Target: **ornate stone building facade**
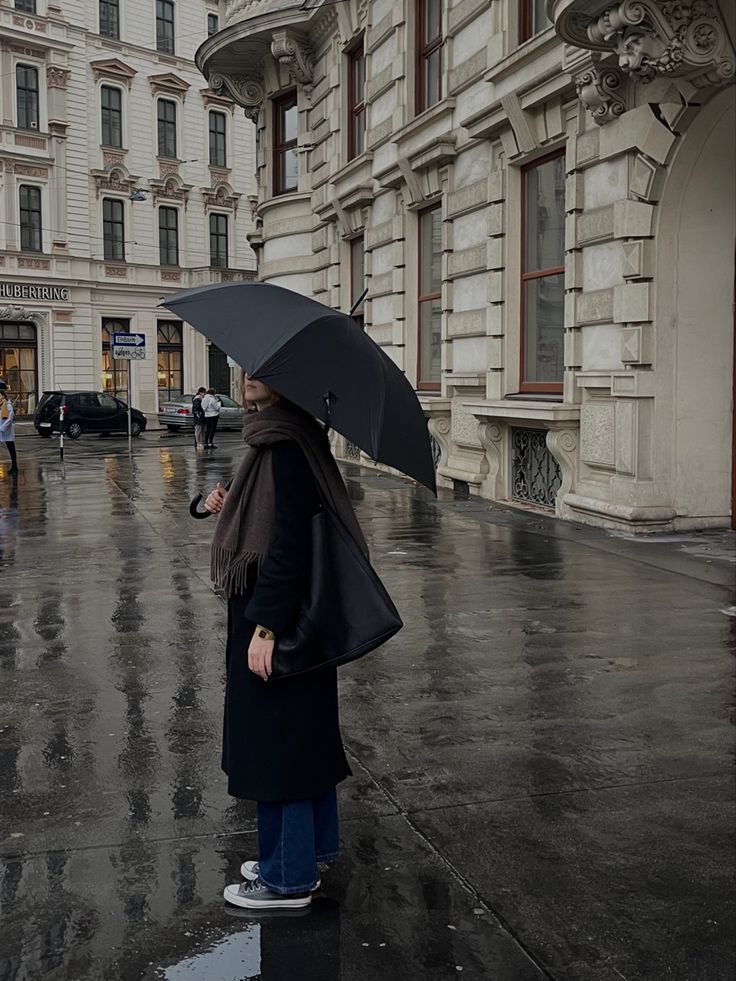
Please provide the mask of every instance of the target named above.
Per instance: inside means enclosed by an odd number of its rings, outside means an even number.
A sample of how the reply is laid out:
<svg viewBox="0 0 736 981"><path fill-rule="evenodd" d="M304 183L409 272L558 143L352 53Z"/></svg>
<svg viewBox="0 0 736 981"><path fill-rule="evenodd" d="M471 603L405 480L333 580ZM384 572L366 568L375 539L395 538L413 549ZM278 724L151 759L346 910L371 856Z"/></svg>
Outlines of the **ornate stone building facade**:
<svg viewBox="0 0 736 981"><path fill-rule="evenodd" d="M195 57L210 86L242 105L258 132L258 228L250 239L259 256L259 278L287 286L347 310L367 285L368 297L359 312L366 330L406 372L419 391L437 446L440 484L465 486L486 498L554 507L558 516L633 531L725 526L733 520L734 448L734 68L734 5L723 0L382 0L315 1L228 0L223 29L205 42Z"/></svg>
<svg viewBox="0 0 736 981"><path fill-rule="evenodd" d="M255 257L246 239L252 225L252 196L255 192L255 133L231 97L207 88L192 59L197 46L218 27L218 5L207 0L94 0L0 0L0 124L0 374L8 380L19 412L31 414L44 388L126 390L126 365L110 360L110 333L127 329L146 334L148 357L133 370L133 403L154 417L160 402L208 381L210 368L220 384L230 381L224 354L208 348L204 338L156 307L165 294L187 286L254 274Z"/></svg>

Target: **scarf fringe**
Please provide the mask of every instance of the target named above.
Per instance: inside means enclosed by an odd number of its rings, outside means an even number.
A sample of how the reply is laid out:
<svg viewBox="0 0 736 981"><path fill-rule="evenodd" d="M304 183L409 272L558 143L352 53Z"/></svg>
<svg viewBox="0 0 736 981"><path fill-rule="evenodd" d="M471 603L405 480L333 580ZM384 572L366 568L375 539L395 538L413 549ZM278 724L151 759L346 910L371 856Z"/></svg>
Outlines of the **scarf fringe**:
<svg viewBox="0 0 736 981"><path fill-rule="evenodd" d="M265 556L254 552L248 552L236 557L235 553L227 549L213 545L211 552L211 578L225 593L228 598L233 595L245 593L247 587L248 569L252 564L257 563L260 569Z"/></svg>

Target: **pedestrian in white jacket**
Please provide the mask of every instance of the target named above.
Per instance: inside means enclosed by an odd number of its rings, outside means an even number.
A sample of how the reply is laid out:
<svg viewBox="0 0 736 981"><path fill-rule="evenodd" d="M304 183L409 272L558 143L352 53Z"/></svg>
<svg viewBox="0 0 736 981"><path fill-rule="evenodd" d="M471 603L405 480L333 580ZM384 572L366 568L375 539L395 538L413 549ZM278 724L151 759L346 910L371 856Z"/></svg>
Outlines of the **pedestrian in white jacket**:
<svg viewBox="0 0 736 981"><path fill-rule="evenodd" d="M205 447L215 448L214 437L217 427L222 404L220 400L217 396L214 389L210 388L204 396L202 400L202 406L205 416Z"/></svg>
<svg viewBox="0 0 736 981"><path fill-rule="evenodd" d="M10 474L18 474L17 460L14 431L14 411L13 406L7 396L6 391L7 387L5 383L0 380L0 443L4 443L7 447L11 461Z"/></svg>

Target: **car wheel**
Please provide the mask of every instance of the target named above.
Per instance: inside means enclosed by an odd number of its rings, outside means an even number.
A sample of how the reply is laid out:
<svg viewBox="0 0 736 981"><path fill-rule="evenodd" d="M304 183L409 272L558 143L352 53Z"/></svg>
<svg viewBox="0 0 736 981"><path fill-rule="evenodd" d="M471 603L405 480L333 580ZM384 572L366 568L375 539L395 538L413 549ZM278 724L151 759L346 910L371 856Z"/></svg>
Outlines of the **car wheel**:
<svg viewBox="0 0 736 981"><path fill-rule="evenodd" d="M134 420L131 425L131 434L133 438L137 438L141 436L142 430L140 423Z"/></svg>
<svg viewBox="0 0 736 981"><path fill-rule="evenodd" d="M70 438L74 440L78 439L82 435L83 431L81 424L78 422L72 422L66 426L66 435Z"/></svg>

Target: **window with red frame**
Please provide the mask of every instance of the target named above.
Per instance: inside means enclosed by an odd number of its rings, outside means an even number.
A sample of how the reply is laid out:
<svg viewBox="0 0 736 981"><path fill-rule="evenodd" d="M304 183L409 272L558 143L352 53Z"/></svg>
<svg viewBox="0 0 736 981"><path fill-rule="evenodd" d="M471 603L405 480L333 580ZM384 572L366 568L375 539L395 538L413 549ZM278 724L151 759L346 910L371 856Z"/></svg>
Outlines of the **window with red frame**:
<svg viewBox="0 0 736 981"><path fill-rule="evenodd" d="M296 89L274 100L274 147L273 151L274 187L274 196L298 190L298 156L297 152L298 132L298 114Z"/></svg>
<svg viewBox="0 0 736 981"><path fill-rule="evenodd" d="M521 338L522 342L521 391L545 393L561 393L564 372L564 243L565 221L565 179L564 152L526 166L522 172L522 264L521 287Z"/></svg>
<svg viewBox="0 0 736 981"><path fill-rule="evenodd" d="M348 140L348 159L351 160L363 153L365 149L365 130L366 122L365 99L365 57L362 39L359 44L348 53L348 99L349 103L348 110L349 127Z"/></svg>
<svg viewBox="0 0 736 981"><path fill-rule="evenodd" d="M420 113L438 103L442 97L442 48L443 44L442 23L442 0L417 0L416 13L417 33L416 56L416 112Z"/></svg>
<svg viewBox="0 0 736 981"><path fill-rule="evenodd" d="M365 269L364 240L362 236L350 241L350 276L351 296L350 300L351 306L361 299L365 289ZM362 329L364 325L364 299L362 299L359 306L355 309L352 316Z"/></svg>
<svg viewBox="0 0 736 981"><path fill-rule="evenodd" d="M550 26L550 22L545 12L545 0L519 0L518 8L519 38L519 43L523 43Z"/></svg>
<svg viewBox="0 0 736 981"><path fill-rule="evenodd" d="M441 381L441 336L442 236L442 221L441 206L432 208L419 214L418 256L419 262L418 297L418 388L422 390L439 390Z"/></svg>

